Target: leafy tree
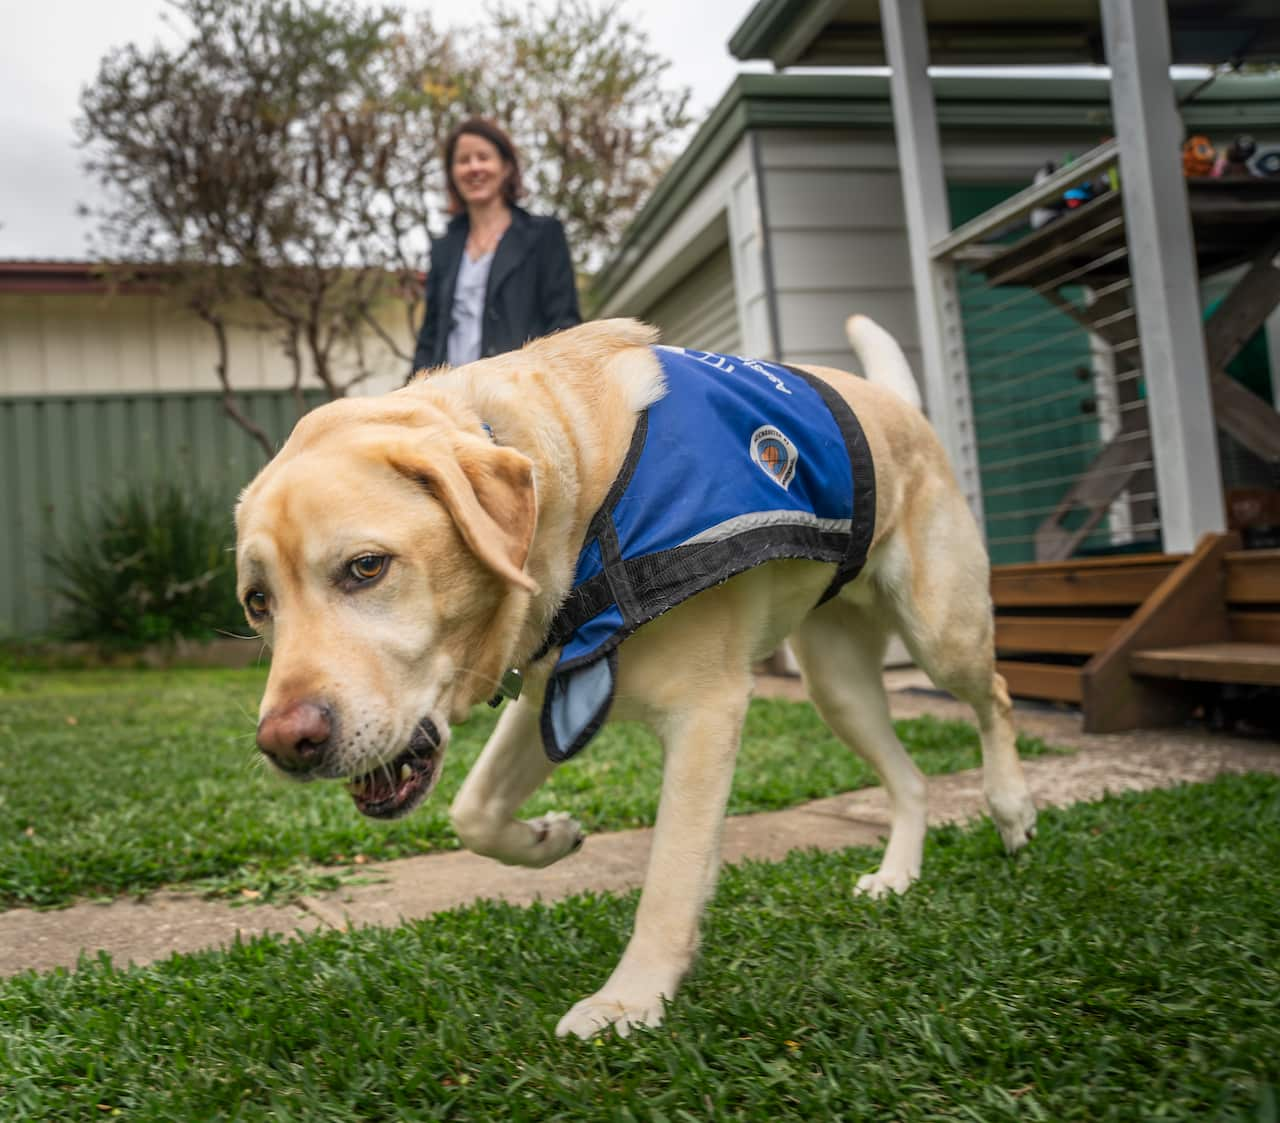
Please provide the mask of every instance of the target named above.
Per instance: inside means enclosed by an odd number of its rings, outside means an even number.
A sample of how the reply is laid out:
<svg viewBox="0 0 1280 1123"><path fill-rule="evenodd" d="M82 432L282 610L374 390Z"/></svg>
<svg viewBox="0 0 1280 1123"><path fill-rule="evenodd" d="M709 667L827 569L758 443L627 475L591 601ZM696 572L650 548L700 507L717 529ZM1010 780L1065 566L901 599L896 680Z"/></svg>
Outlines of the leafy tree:
<svg viewBox="0 0 1280 1123"><path fill-rule="evenodd" d="M473 65L471 105L508 126L519 149L529 157L526 181L533 204L561 217L581 268L590 273L600 266L664 171L690 121L687 89L668 89L664 82L670 64L650 49L645 33L621 15L618 3L596 8L589 0L559 0L549 12L533 6L503 6L494 11L491 23L474 29L469 44Z"/></svg>
<svg viewBox="0 0 1280 1123"><path fill-rule="evenodd" d="M308 372L335 398L369 375L368 347L386 347L408 363L428 231L445 210L441 143L450 128L468 114L492 115L511 131L524 156L531 205L563 217L581 269L597 267L663 170L687 118L687 94L661 85L666 65L614 7L593 8L590 0L559 0L553 10L497 9L486 24L442 34L425 15L412 19L396 8L369 9L353 0L170 0L183 25L177 45L127 46L108 55L81 99L80 137L88 152L87 168L105 188L95 207L101 253L164 278L185 306L209 325L218 343L217 373L227 411L251 432L254 428L237 406L226 338L233 322L265 324L292 363L297 401ZM405 332L385 330L379 315L390 301L400 304ZM266 434L254 433L269 454Z"/></svg>
<svg viewBox="0 0 1280 1123"><path fill-rule="evenodd" d="M390 10L366 11L348 0L312 5L293 0L179 0L173 6L190 27L181 47L123 48L104 59L96 82L82 95L81 137L90 150L89 168L108 189L97 212L104 249L134 264L166 266L163 275L184 305L211 326L218 344L217 372L228 412L272 451L236 406L225 337L233 317L250 303L256 318L263 316L293 365L298 402L306 364L334 398L368 375L364 344L377 307L389 298L400 297L409 320L417 289L409 242L426 220L419 190L407 188L428 158L403 142L396 122L403 114L390 50L398 33L398 16Z"/></svg>

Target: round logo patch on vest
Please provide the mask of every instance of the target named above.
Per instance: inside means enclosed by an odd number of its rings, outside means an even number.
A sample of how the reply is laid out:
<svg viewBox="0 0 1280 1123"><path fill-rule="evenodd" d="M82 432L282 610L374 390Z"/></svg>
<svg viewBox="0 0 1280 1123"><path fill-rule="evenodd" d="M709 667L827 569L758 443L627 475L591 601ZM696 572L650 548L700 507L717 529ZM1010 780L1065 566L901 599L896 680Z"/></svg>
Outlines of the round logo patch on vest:
<svg viewBox="0 0 1280 1123"><path fill-rule="evenodd" d="M776 427L766 425L759 428L751 435L750 452L752 460L786 491L794 477L798 461L798 452L793 443Z"/></svg>

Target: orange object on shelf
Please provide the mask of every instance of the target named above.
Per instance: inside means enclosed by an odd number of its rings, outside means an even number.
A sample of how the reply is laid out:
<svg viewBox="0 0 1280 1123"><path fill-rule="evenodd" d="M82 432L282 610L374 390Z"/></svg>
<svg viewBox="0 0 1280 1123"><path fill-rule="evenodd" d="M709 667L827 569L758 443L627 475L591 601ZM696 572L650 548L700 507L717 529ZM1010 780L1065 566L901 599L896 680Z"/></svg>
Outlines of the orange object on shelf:
<svg viewBox="0 0 1280 1123"><path fill-rule="evenodd" d="M1216 158L1216 150L1207 137L1200 135L1196 135L1187 139L1183 146L1182 159L1184 175L1190 177L1206 177L1212 174Z"/></svg>

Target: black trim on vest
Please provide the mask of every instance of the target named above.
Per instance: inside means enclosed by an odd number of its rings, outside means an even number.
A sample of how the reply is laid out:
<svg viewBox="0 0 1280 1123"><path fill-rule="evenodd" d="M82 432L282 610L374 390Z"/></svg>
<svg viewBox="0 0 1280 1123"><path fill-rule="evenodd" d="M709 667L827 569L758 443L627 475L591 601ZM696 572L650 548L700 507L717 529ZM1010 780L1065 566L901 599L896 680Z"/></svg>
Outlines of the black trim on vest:
<svg viewBox="0 0 1280 1123"><path fill-rule="evenodd" d="M594 540L600 537L607 522L614 548L614 565L617 559L617 539L612 520L612 511L628 486L636 470L646 442L649 423L648 409L639 414L626 457L620 470L603 503L592 518L578 556ZM557 637L571 635L578 626L598 613L598 608L583 615L583 585L571 589L554 616L546 638L530 662L537 662L554 648L562 646L566 639ZM609 571L610 559L606 557L603 541L601 547L602 577ZM566 620L578 620L563 634L562 624Z"/></svg>
<svg viewBox="0 0 1280 1123"><path fill-rule="evenodd" d="M598 539L603 569L602 575L609 585L613 601L617 604L625 624L629 624L641 615L641 607L635 593L635 586L622 556L616 528L611 513L603 520Z"/></svg>
<svg viewBox="0 0 1280 1123"><path fill-rule="evenodd" d="M638 416L626 457L617 477L600 509L596 512L588 529L584 546L599 534L605 520L612 521L612 512L632 480L645 446L649 425L649 413L646 408Z"/></svg>
<svg viewBox="0 0 1280 1123"><path fill-rule="evenodd" d="M626 580L635 587L643 587L650 596L659 591L663 599L653 601L656 607L635 617L624 616L622 627L593 651L556 665L555 675L596 662L604 653L610 653L639 628L695 594L688 591L702 592L766 562L785 559L810 560L840 564L846 556L848 534L801 526L786 526L787 541L778 541L778 526L756 528L713 543L680 546L623 562ZM575 601L574 609L590 614L568 618L559 614L553 623L548 648L564 646L578 628L615 603L605 574L601 573L578 587L584 596ZM706 575L715 573L715 579L707 583Z"/></svg>
<svg viewBox="0 0 1280 1123"><path fill-rule="evenodd" d="M811 386L826 404L843 436L850 464L854 508L847 554L839 564L831 583L820 599L819 604L829 600L846 584L857 576L865 564L874 532L877 506L875 467L870 448L859 420L848 404L833 387L817 376L788 364L778 364Z"/></svg>
<svg viewBox="0 0 1280 1123"><path fill-rule="evenodd" d="M607 696L588 724L568 746L564 746L554 753L548 750L547 746L556 744L550 713L549 696L544 702L540 715L539 725L545 754L553 763L560 764L577 754L599 731L606 722L615 696L618 669L616 650L610 649L603 657L608 661L611 678L611 688ZM601 657L598 653L592 661L598 661ZM551 690L552 686L549 681L547 689Z"/></svg>

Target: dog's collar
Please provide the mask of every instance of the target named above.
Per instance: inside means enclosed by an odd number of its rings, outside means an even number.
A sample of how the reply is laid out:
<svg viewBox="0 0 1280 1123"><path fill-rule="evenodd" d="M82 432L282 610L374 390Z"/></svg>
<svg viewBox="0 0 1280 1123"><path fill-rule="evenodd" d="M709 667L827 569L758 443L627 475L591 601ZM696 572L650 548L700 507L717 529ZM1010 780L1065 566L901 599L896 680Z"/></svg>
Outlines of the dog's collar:
<svg viewBox="0 0 1280 1123"><path fill-rule="evenodd" d="M499 685L498 691L489 702L490 707L496 708L505 699L514 700L520 697L522 687L522 674L517 668L511 668L504 675Z"/></svg>
<svg viewBox="0 0 1280 1123"><path fill-rule="evenodd" d="M480 424L485 433L493 443L497 444L498 442L492 427L487 421L482 420Z"/></svg>

